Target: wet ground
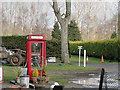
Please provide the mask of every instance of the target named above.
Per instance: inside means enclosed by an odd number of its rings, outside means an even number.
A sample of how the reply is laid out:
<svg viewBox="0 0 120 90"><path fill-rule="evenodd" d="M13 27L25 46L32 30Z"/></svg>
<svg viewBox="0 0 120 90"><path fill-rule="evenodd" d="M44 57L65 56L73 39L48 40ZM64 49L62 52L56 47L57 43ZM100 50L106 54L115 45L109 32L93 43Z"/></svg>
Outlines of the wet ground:
<svg viewBox="0 0 120 90"><path fill-rule="evenodd" d="M100 75L96 77L96 75L95 77L93 73L92 77L88 78L84 78L70 79L72 80L68 82L71 83L73 83L81 85L86 88L99 88L100 76ZM118 88L118 80L117 80L113 77L115 76L112 74L108 74L107 77L107 87L110 88ZM105 87L105 81L103 84L103 87ZM112 75L113 75L112 77L111 75Z"/></svg>
<svg viewBox="0 0 120 90"><path fill-rule="evenodd" d="M117 64L107 64L103 63L99 64L88 63L87 66L92 67L96 67L98 69L98 73L96 70L96 73L92 72L90 73L86 73L86 75L82 75L84 76L82 78L80 74L80 77L75 78L70 80L69 83L74 83L80 85L81 85L85 88L99 88L100 76L101 74L99 70L101 70L101 68L104 68L105 69L105 73L103 86L105 89L105 85L107 88L118 88L120 84L120 80L119 82L120 79L118 71L120 71L118 69L119 65Z"/></svg>

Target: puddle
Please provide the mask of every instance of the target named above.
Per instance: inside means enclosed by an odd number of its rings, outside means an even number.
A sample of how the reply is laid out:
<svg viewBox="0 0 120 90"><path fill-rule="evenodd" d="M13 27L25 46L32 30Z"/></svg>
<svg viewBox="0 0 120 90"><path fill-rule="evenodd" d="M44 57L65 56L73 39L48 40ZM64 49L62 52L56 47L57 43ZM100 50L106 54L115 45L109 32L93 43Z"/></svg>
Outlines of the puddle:
<svg viewBox="0 0 120 90"><path fill-rule="evenodd" d="M68 82L70 83L81 84L83 87L88 88L99 88L100 76L96 77L95 78L95 74L90 74L88 75L92 77L90 78L86 78L74 79ZM110 88L118 88L118 87L119 83L118 85L119 81L112 78L107 78L107 87ZM103 83L103 87L105 87L105 83Z"/></svg>
<svg viewBox="0 0 120 90"><path fill-rule="evenodd" d="M89 76L94 76L96 74L89 74Z"/></svg>

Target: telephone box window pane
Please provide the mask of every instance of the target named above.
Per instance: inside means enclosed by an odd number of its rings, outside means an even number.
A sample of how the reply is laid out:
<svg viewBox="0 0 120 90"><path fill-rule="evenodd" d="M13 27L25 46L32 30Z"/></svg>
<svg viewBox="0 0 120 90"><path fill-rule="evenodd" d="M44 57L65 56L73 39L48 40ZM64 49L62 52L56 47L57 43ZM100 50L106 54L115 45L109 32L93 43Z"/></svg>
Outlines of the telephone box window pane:
<svg viewBox="0 0 120 90"><path fill-rule="evenodd" d="M39 71L40 67L40 63L42 59L43 53L42 55L43 51L42 43L31 43L31 67L32 65L31 69L34 70L36 67Z"/></svg>
<svg viewBox="0 0 120 90"><path fill-rule="evenodd" d="M39 51L40 53L41 43L32 43L32 53L39 53Z"/></svg>

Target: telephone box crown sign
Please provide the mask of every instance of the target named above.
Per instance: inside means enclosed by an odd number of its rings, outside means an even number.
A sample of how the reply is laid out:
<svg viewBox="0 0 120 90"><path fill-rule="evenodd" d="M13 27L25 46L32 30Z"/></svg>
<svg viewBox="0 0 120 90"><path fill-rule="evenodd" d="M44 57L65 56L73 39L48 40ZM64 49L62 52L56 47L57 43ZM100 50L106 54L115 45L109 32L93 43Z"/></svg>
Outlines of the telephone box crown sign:
<svg viewBox="0 0 120 90"><path fill-rule="evenodd" d="M27 40L45 40L45 35L27 35Z"/></svg>

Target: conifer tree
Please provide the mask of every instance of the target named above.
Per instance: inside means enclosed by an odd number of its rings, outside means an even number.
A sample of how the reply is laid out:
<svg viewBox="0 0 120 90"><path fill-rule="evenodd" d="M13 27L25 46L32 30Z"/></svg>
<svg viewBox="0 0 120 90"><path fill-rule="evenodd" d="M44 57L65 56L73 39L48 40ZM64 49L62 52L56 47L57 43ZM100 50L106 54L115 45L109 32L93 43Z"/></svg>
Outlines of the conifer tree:
<svg viewBox="0 0 120 90"><path fill-rule="evenodd" d="M60 41L61 37L61 29L60 31L58 22L55 22L54 28L52 32L52 38L59 39Z"/></svg>
<svg viewBox="0 0 120 90"><path fill-rule="evenodd" d="M80 41L81 39L81 35L78 27L76 22L74 21L76 20L72 20L68 26L68 34L69 32L68 36L70 41Z"/></svg>

